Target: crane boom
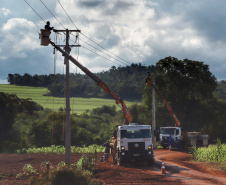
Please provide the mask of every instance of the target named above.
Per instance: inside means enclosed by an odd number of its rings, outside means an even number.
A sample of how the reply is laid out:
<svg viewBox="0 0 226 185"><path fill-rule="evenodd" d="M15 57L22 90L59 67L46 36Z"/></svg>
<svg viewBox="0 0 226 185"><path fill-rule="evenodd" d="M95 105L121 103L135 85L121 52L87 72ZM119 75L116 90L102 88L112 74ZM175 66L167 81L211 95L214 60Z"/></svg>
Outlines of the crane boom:
<svg viewBox="0 0 226 185"><path fill-rule="evenodd" d="M148 76L145 81L147 86L151 85L155 90L161 98L165 106L166 106L170 113L170 115L174 118L175 122L175 127L180 127L180 122L174 113L170 106L160 92L151 81L151 76Z"/></svg>
<svg viewBox="0 0 226 185"><path fill-rule="evenodd" d="M128 124L132 122L132 117L127 107L126 106L125 102L112 90L102 81L90 71L71 56L67 54L67 53L54 43L55 42L50 41L51 45L53 45L56 49L62 53L62 55L66 57L78 67L88 76L93 80L104 90L116 100L116 104L121 104L121 108L125 116L125 120L124 124Z"/></svg>

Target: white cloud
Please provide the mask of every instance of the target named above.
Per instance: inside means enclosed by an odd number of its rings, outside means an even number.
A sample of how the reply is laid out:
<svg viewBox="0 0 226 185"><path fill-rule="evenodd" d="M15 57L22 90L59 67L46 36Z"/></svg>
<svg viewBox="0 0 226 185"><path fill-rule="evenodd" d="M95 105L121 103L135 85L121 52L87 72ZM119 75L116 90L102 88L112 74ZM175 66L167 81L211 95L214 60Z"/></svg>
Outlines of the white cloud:
<svg viewBox="0 0 226 185"><path fill-rule="evenodd" d="M0 10L0 14L4 14L2 15L7 16L10 14L11 14L11 10L10 10L6 8L1 8Z"/></svg>
<svg viewBox="0 0 226 185"><path fill-rule="evenodd" d="M9 19L5 24L4 23L1 29L1 33L5 36L0 40L2 40L0 43L1 48L2 48L0 52L1 54L1 58L16 57L22 58L26 58L27 55L26 52L40 48L38 37L38 34L35 35L33 31L37 29L34 23L25 19L19 18L11 18L13 19Z"/></svg>
<svg viewBox="0 0 226 185"><path fill-rule="evenodd" d="M121 58L131 63L140 62L146 65L153 65L159 60L170 55L182 59L187 58L193 60L198 60L210 65L210 69L215 75L226 79L223 70L225 70L226 30L226 13L224 9L226 2L221 0L217 3L211 0L203 1L177 0L173 1L157 0L137 0L133 1L127 0L100 0L96 1L88 0L60 0L60 1L67 13L65 13L58 1L52 0L44 2L61 23L68 29L76 29L67 16L68 14L78 28L86 36L90 38L100 45ZM25 3L16 3L12 6L7 5L8 1L3 0L5 3L0 10L0 14L6 16L0 24L0 60L5 61L16 59L21 59L20 62L33 58L37 61L43 61L42 67L46 66L47 73L53 71L46 59L52 59L52 46L41 47L39 42L38 35L39 30L45 26L42 19ZM80 34L80 43L82 46L79 53L79 61L92 72L96 72L109 69L112 65L119 66L124 66L129 64L122 61L120 62L102 53L84 42L85 41L104 52L107 52ZM40 1L28 1L45 21L50 21L52 26L59 30L63 28L47 9L43 5ZM57 70L62 72L62 61L61 57L57 62ZM87 50L88 49L95 52L113 61L113 63ZM58 41L64 44L65 39L59 35ZM77 54L74 48L71 54L76 58ZM71 43L76 39L71 35ZM75 65L71 65L72 70L76 69ZM28 69L29 65L26 65L24 70ZM42 71L37 65L37 70ZM50 38L54 38L53 32Z"/></svg>

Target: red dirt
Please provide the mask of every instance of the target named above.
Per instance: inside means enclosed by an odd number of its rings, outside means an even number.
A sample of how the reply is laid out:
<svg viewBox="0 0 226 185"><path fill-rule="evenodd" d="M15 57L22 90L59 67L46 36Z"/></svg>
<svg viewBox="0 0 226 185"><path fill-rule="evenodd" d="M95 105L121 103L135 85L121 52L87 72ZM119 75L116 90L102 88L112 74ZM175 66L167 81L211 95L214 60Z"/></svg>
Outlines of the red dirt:
<svg viewBox="0 0 226 185"><path fill-rule="evenodd" d="M154 151L156 159L155 165L149 166L145 163L138 163L138 162L127 164L124 166L118 166L112 163L110 158L110 162L99 162L99 160L104 153L98 153L98 162L96 171L94 173L94 177L103 180L107 184L174 184L172 185L179 184L226 184L226 172L218 170L207 165L206 163L194 162L191 161L190 154L181 152L156 149ZM40 164L45 161L50 161L53 167L62 161L65 161L65 156L62 154L0 154L0 185L4 185L29 184L29 179L22 179L20 180L16 179L16 174L22 173L22 169L25 164L30 164L36 169L40 172ZM71 162L74 163L81 158L82 154L71 154ZM163 160L166 167L166 174L161 174L161 164ZM5 176L2 179L1 176Z"/></svg>

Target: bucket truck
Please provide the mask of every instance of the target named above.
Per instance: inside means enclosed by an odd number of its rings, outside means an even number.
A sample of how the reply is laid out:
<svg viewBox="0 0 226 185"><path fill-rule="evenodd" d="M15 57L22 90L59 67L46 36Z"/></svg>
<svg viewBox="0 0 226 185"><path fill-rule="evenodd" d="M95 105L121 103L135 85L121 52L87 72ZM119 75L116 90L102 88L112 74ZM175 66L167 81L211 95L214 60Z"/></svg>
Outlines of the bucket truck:
<svg viewBox="0 0 226 185"><path fill-rule="evenodd" d="M162 101L168 110L170 114L173 118L175 122L175 126L173 128L172 126L166 127L160 127L160 133L159 137L160 141L160 145L165 149L167 146L168 148L169 140L170 135L173 139L174 140L173 145L175 145L175 142L179 149L185 149L190 146L207 146L208 144L208 135L201 134L201 132L182 132L181 125L181 123L177 117L174 113L172 109L160 92L152 82L151 80L151 76L149 75L148 75L145 81L147 87L151 85L155 90L162 100Z"/></svg>

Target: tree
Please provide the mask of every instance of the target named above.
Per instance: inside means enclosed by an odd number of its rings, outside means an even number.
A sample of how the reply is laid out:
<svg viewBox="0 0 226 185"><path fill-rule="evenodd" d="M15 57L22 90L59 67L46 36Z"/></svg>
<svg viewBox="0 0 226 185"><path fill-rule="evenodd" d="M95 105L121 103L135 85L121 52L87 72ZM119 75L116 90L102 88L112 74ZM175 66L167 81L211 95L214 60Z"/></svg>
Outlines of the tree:
<svg viewBox="0 0 226 185"><path fill-rule="evenodd" d="M35 110L39 110L43 109L42 107L37 105L38 104L29 100L31 99L22 99L18 98L15 94L6 94L2 92L0 92L0 152L4 150L5 149L10 147L9 144L13 136L14 135L11 135L12 128L15 121L16 116L20 113L25 112L30 115L33 114L34 109Z"/></svg>
<svg viewBox="0 0 226 185"><path fill-rule="evenodd" d="M156 86L160 91L175 113L182 124L182 127L186 130L195 129L199 129L205 124L202 120L202 116L200 112L202 106L202 102L209 99L213 99L217 84L216 79L213 74L209 70L209 66L202 62L189 60L188 59L180 60L176 58L172 57L167 57L160 60L156 65L156 70L157 70L155 74L156 78ZM150 104L151 96L151 87L147 87L144 94L144 102ZM161 110L168 111L163 105L161 98L157 97L158 103L156 104L157 108L156 112L161 112ZM168 120L163 118L161 117L162 122ZM158 120L158 115L157 113L156 118ZM166 122L171 123L171 120ZM165 123L159 123L162 125ZM164 116L161 114L160 116Z"/></svg>
<svg viewBox="0 0 226 185"><path fill-rule="evenodd" d="M217 85L216 79L213 74L209 70L209 66L202 62L185 59L182 61L177 59L173 57L167 57L157 62L156 67L157 71L156 78L156 83L163 93L165 91L168 99L168 97L174 101L180 100L184 97L191 99L196 99L203 100L213 98L213 94L216 89Z"/></svg>

